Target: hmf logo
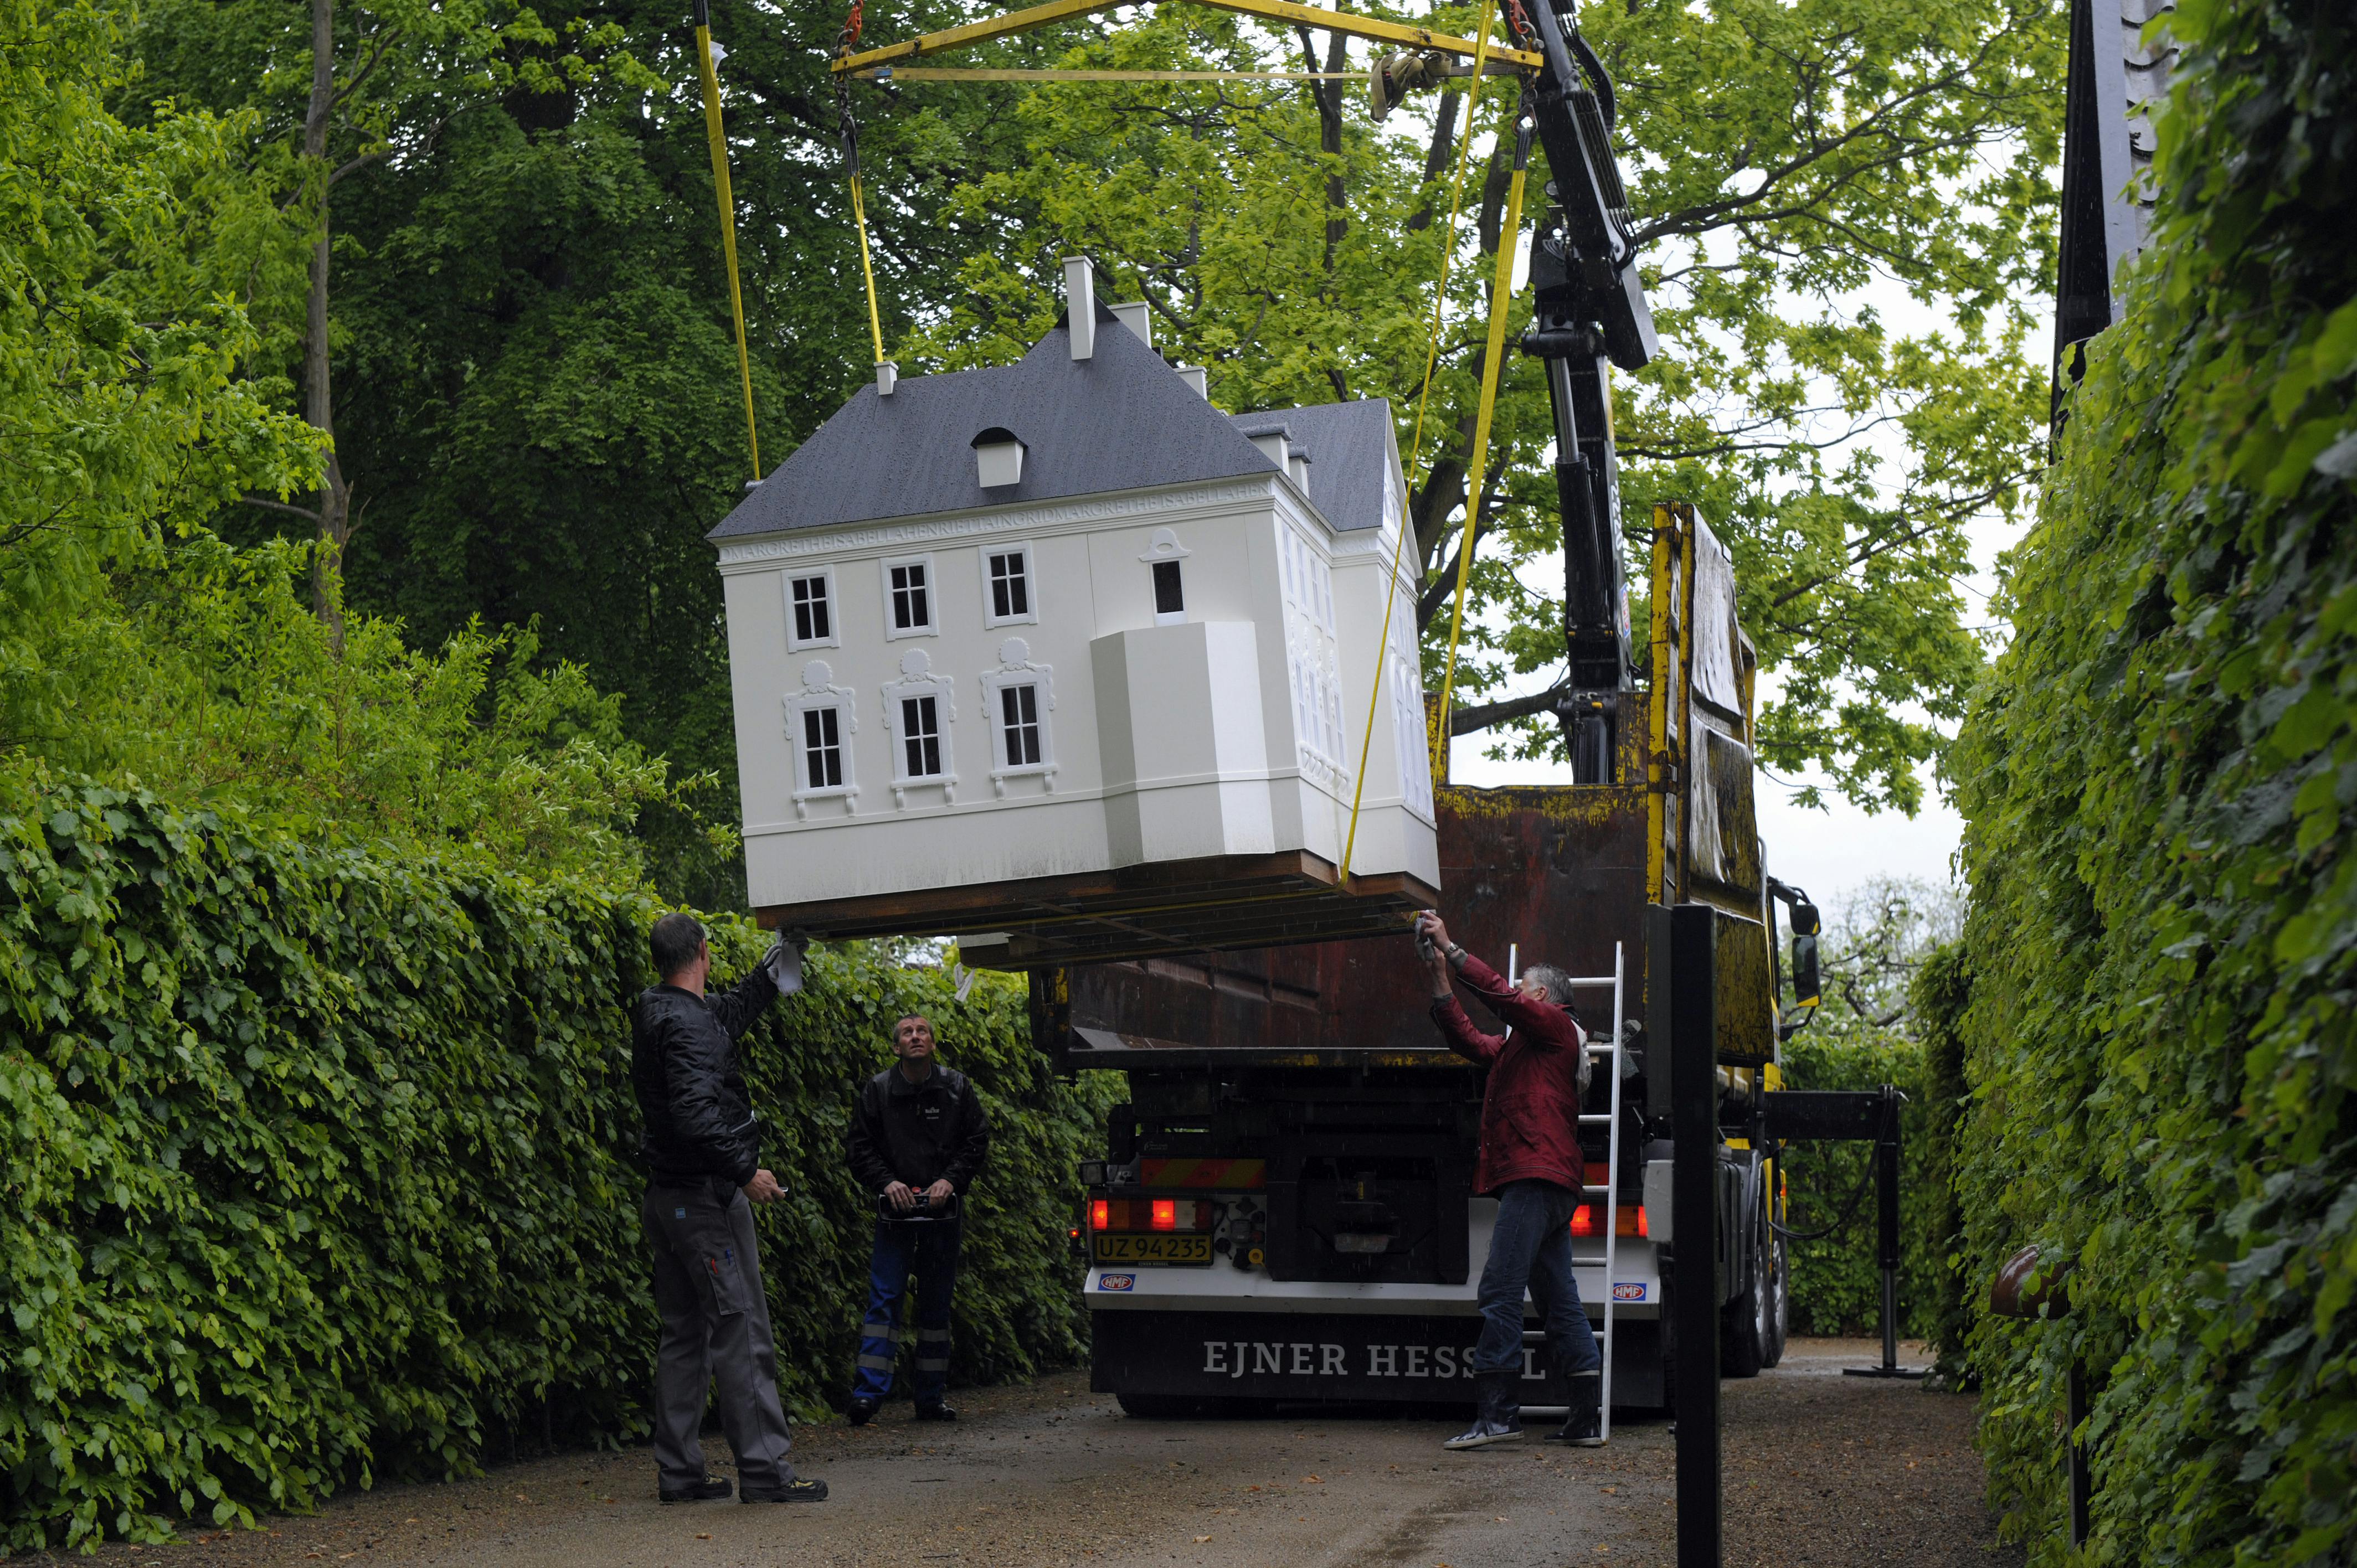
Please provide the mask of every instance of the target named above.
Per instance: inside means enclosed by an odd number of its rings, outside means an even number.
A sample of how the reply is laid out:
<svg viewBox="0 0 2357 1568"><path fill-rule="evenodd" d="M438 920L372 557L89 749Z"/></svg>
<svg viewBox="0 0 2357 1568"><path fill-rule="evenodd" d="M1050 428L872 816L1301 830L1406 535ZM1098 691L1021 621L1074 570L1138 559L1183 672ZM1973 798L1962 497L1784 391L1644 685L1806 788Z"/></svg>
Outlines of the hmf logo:
<svg viewBox="0 0 2357 1568"><path fill-rule="evenodd" d="M1616 1283L1612 1287L1612 1296L1615 1301L1625 1302L1641 1302L1647 1298L1647 1285L1642 1283Z"/></svg>
<svg viewBox="0 0 2357 1568"><path fill-rule="evenodd" d="M1135 1277L1130 1273L1108 1273L1099 1275L1098 1289L1107 1292L1130 1292L1135 1290Z"/></svg>

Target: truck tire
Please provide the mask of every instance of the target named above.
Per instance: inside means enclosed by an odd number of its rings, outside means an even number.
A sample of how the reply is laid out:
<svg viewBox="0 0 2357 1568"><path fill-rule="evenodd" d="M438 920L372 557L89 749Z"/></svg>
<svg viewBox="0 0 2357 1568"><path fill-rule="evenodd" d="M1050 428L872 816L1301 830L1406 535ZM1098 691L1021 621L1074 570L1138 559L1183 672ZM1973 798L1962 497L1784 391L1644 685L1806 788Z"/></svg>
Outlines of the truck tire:
<svg viewBox="0 0 2357 1568"><path fill-rule="evenodd" d="M1770 1337L1763 1348L1763 1366L1771 1369L1780 1363L1788 1340L1790 1305L1789 1257L1785 1239L1777 1235L1772 1240L1770 1258L1772 1264L1770 1306L1768 1320Z"/></svg>
<svg viewBox="0 0 2357 1568"><path fill-rule="evenodd" d="M1750 1240L1747 1286L1722 1309L1722 1375L1730 1378L1757 1377L1764 1365L1770 1309L1770 1258L1760 1242L1765 1227L1754 1226Z"/></svg>

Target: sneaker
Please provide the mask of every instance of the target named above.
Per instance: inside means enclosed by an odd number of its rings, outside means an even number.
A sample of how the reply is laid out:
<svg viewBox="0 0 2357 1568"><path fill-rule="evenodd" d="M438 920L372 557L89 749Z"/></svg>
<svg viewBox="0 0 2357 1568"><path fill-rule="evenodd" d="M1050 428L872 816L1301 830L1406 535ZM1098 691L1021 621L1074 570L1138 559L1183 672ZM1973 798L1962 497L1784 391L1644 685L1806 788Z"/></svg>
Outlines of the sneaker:
<svg viewBox="0 0 2357 1568"><path fill-rule="evenodd" d="M1455 1451L1467 1450L1499 1443L1521 1440L1524 1434L1519 1423L1499 1424L1485 1419L1478 1419L1465 1433L1446 1441L1443 1445L1445 1449Z"/></svg>
<svg viewBox="0 0 2357 1568"><path fill-rule="evenodd" d="M1519 1441L1523 1435L1519 1418L1519 1402L1515 1396L1519 1368L1501 1373L1482 1374L1476 1379L1477 1416L1469 1430L1444 1443L1444 1448L1454 1451L1468 1450L1503 1442Z"/></svg>
<svg viewBox="0 0 2357 1568"><path fill-rule="evenodd" d="M731 1494L732 1485L728 1479L707 1477L705 1480L683 1487L659 1487L659 1501L665 1505L726 1498Z"/></svg>
<svg viewBox="0 0 2357 1568"><path fill-rule="evenodd" d="M943 1400L917 1402L914 1412L914 1420L920 1422L949 1423L956 1421L958 1417L957 1412Z"/></svg>
<svg viewBox="0 0 2357 1568"><path fill-rule="evenodd" d="M873 1398L856 1397L850 1402L847 1412L848 1423L855 1428L864 1426L871 1422L879 1410L881 1402Z"/></svg>
<svg viewBox="0 0 2357 1568"><path fill-rule="evenodd" d="M791 1480L777 1490L759 1492L748 1490L742 1494L740 1499L744 1504L768 1503L813 1502L825 1500L828 1495L827 1485L822 1480L803 1477Z"/></svg>

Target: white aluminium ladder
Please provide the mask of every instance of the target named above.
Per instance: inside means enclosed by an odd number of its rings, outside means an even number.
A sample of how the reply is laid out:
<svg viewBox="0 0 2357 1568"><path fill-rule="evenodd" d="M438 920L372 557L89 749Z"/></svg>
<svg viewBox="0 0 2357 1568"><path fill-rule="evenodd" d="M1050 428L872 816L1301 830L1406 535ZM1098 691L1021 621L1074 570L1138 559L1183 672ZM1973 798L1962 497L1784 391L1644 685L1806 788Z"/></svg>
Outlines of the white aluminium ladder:
<svg viewBox="0 0 2357 1568"><path fill-rule="evenodd" d="M1582 1202L1592 1205L1600 1197L1604 1243L1602 1332L1598 1338L1602 1365L1599 1390L1601 1435L1609 1441L1611 1421L1612 1374L1615 1340L1613 1277L1617 1264L1618 1197L1621 1133L1621 1058L1625 1012L1625 961L1623 945L1616 942L1612 974L1605 976L1570 978L1569 984L1577 990L1611 990L1611 1033L1602 1045L1590 1036L1586 1048L1609 1078L1609 1112L1582 1113L1578 1118L1579 1126L1605 1125L1608 1129L1607 1182L1600 1187L1591 1183L1583 1187ZM1524 1343L1544 1342L1544 1329L1525 1332ZM1559 1407L1528 1407L1534 1414L1549 1412Z"/></svg>

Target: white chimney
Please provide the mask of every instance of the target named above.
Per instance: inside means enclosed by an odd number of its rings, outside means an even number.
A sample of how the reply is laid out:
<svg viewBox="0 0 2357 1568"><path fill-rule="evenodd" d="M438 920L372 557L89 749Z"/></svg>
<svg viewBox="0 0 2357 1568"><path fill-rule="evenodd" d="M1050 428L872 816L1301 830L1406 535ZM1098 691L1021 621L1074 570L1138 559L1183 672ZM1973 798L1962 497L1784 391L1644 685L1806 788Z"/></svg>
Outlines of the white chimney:
<svg viewBox="0 0 2357 1568"><path fill-rule="evenodd" d="M1183 365L1174 367L1180 378L1199 395L1208 401L1208 372L1206 367Z"/></svg>
<svg viewBox="0 0 2357 1568"><path fill-rule="evenodd" d="M1296 486L1306 495L1309 488L1308 474L1309 458L1305 451L1297 448L1292 453L1288 468Z"/></svg>
<svg viewBox="0 0 2357 1568"><path fill-rule="evenodd" d="M1264 456L1281 470L1288 468L1289 443L1284 431L1271 431L1254 435L1248 437Z"/></svg>
<svg viewBox="0 0 2357 1568"><path fill-rule="evenodd" d="M1150 308L1146 301L1136 301L1112 305L1109 308L1120 322L1150 349L1152 344Z"/></svg>
<svg viewBox="0 0 2357 1568"><path fill-rule="evenodd" d="M1076 361L1092 359L1096 324L1092 263L1087 256L1072 256L1062 259L1067 301L1071 358Z"/></svg>
<svg viewBox="0 0 2357 1568"><path fill-rule="evenodd" d="M897 365L895 361L884 360L878 362L876 368L876 386L879 396L891 396L897 383Z"/></svg>

